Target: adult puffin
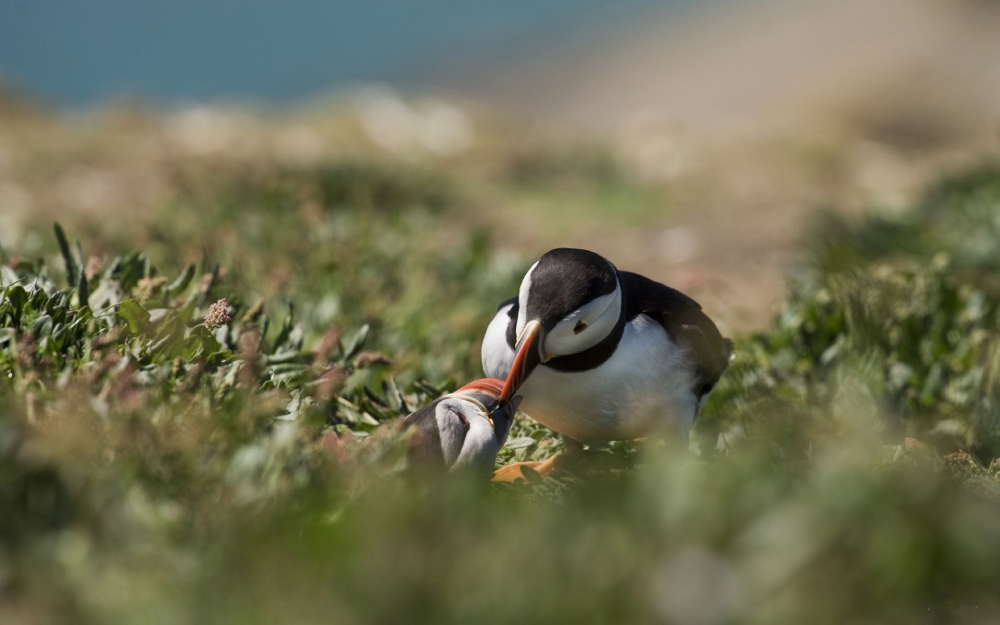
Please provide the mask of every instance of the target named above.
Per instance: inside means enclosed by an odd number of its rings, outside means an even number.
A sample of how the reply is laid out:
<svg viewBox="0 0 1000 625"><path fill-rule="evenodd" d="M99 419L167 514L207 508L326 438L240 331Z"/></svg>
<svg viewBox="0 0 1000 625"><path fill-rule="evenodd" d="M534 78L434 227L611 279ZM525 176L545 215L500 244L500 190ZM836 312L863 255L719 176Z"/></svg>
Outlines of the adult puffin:
<svg viewBox="0 0 1000 625"><path fill-rule="evenodd" d="M635 273L620 271L608 260L589 250L561 248L546 252L526 273L517 296L502 303L486 332L482 349L483 368L488 376L506 380L499 401L504 402L517 393L524 398L519 408L536 420L564 436L572 449L591 442L631 439L658 433L670 433L686 441L690 428L730 360L732 345L693 299L676 290ZM556 458L542 462L516 463L502 468L493 476L496 481L512 481L522 477L521 468L525 463L544 476L556 469Z"/></svg>

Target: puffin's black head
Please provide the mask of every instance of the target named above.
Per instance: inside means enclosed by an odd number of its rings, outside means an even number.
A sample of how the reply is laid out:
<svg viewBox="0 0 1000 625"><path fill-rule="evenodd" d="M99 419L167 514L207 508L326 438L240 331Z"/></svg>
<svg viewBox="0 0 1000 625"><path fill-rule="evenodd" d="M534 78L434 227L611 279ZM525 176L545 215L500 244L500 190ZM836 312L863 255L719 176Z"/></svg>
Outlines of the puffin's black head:
<svg viewBox="0 0 1000 625"><path fill-rule="evenodd" d="M622 299L616 268L605 258L587 250L560 248L548 252L528 271L520 287L515 360L504 386L503 399L511 397L537 366L553 358L577 354L599 343L614 330L620 318Z"/></svg>
<svg viewBox="0 0 1000 625"><path fill-rule="evenodd" d="M522 284L519 299L527 320L538 320L546 331L550 331L563 319L601 297L615 292L618 282L615 268L608 260L593 252L580 249L558 248L545 253L528 272Z"/></svg>

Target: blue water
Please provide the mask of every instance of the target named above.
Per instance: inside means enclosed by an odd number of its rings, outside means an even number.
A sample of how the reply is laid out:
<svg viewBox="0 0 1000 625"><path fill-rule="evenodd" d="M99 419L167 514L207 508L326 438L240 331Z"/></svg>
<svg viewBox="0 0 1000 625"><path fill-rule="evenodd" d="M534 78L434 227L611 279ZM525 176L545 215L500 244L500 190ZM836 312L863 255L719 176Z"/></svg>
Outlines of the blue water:
<svg viewBox="0 0 1000 625"><path fill-rule="evenodd" d="M502 65L565 42L582 33L593 33L678 0L358 0L354 2L324 0L0 0L0 80L51 103L69 106L89 105L120 96L138 97L160 103L233 98L268 103L292 101L351 84L377 81L418 88L454 74Z"/></svg>

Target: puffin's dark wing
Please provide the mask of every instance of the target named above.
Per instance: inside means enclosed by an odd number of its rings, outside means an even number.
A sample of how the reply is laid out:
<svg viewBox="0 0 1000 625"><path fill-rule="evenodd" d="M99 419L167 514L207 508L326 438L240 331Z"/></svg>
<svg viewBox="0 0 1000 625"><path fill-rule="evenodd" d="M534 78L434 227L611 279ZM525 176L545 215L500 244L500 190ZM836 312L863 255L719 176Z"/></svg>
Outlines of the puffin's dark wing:
<svg viewBox="0 0 1000 625"><path fill-rule="evenodd" d="M625 296L626 317L630 320L642 313L661 323L672 340L686 347L695 363L696 386L695 393L699 398L711 391L728 365L733 345L730 339L722 337L718 329L696 301L677 290L634 273L620 271L619 276Z"/></svg>
<svg viewBox="0 0 1000 625"><path fill-rule="evenodd" d="M413 433L409 441L408 457L411 466L443 470L447 469L441 438L440 426L437 419L437 408L443 398L434 401L405 417L402 426L404 430L413 429ZM454 411L449 411L448 416L462 422L457 425L464 430L468 430L469 425L460 414Z"/></svg>

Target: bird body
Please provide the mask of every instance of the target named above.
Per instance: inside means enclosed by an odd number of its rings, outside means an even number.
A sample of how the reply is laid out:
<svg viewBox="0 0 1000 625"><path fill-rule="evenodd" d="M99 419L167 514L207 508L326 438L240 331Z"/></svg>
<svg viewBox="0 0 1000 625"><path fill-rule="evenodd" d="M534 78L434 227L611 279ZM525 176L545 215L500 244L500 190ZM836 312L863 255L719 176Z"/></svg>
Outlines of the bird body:
<svg viewBox="0 0 1000 625"><path fill-rule="evenodd" d="M534 419L579 443L631 439L664 431L685 437L728 362L732 347L694 300L671 288L634 273L619 271L608 260L585 250L559 249L548 252L531 268L522 283L519 296L503 303L487 330L483 344L483 366L489 376L506 379L504 393L518 392L523 398L521 409Z"/></svg>

